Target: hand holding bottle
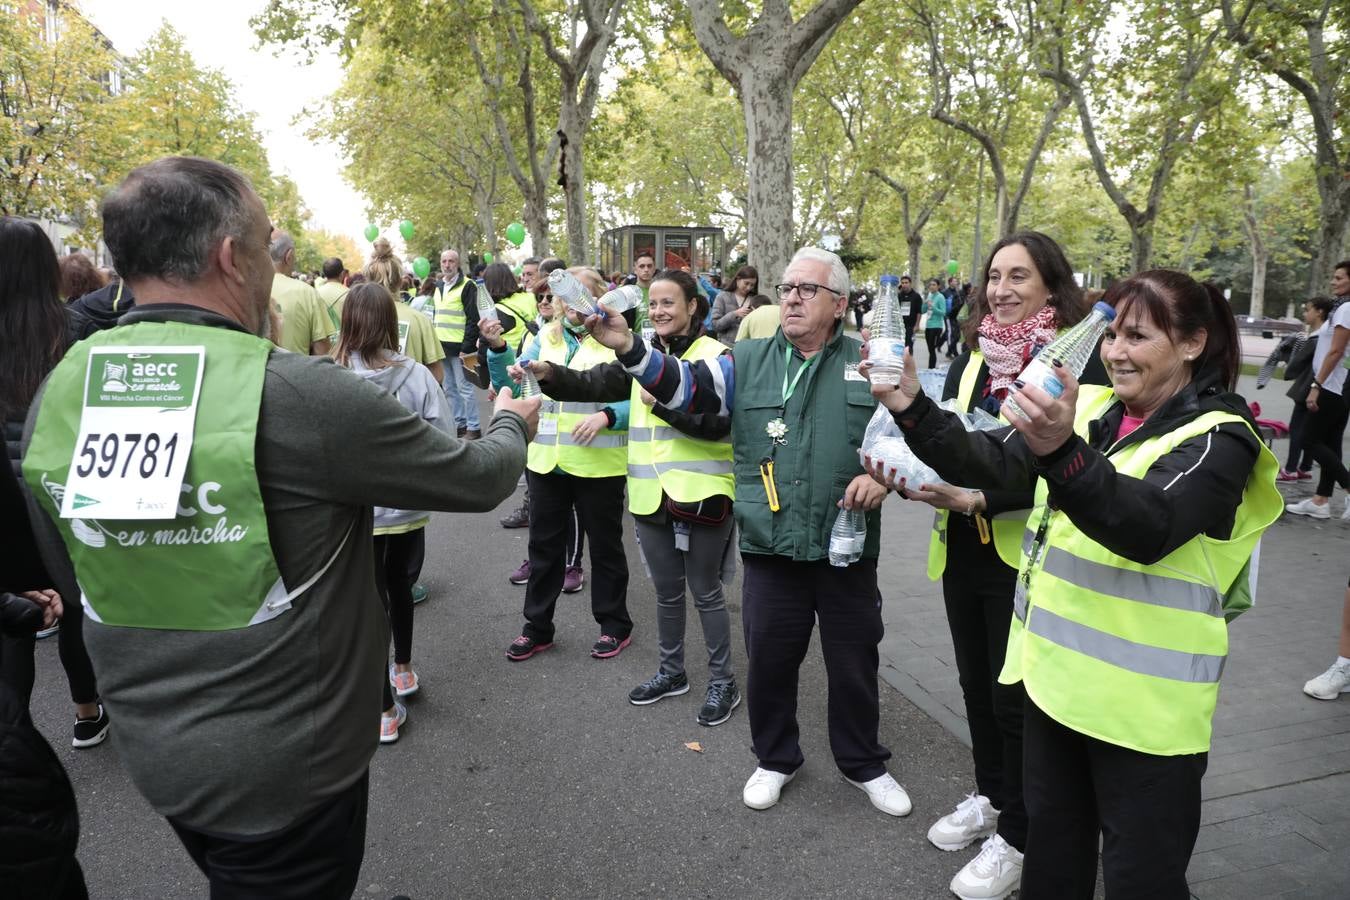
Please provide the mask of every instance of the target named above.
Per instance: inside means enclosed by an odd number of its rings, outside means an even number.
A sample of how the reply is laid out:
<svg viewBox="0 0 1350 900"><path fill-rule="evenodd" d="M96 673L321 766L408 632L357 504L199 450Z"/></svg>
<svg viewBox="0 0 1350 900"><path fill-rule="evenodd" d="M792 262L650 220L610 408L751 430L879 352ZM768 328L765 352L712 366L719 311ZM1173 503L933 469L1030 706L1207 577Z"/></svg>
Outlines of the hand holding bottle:
<svg viewBox="0 0 1350 900"><path fill-rule="evenodd" d="M1058 449L1072 436L1079 382L1073 372L1056 359L1052 366L1052 373L1063 387L1062 393L1056 398L1039 386L1018 380L1014 381L1002 408L1003 415L1023 436L1029 448L1038 456L1046 456Z"/></svg>
<svg viewBox="0 0 1350 900"><path fill-rule="evenodd" d="M916 366L911 352L907 347L903 354L903 368L898 384L879 383L871 377L872 364L869 358L869 329L863 329L862 333L861 362L858 370L871 381L871 392L874 398L893 413L903 413L919 394L921 389Z"/></svg>

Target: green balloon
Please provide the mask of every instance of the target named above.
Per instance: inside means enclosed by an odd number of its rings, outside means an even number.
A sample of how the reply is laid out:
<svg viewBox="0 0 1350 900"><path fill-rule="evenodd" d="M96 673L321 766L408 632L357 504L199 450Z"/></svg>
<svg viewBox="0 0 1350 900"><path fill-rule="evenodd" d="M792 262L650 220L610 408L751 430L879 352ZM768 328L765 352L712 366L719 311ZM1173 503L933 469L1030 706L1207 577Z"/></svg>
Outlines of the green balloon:
<svg viewBox="0 0 1350 900"><path fill-rule="evenodd" d="M411 220L405 219L400 222L399 227L400 233L405 240L410 240L414 237L415 229L414 225Z"/></svg>
<svg viewBox="0 0 1350 900"><path fill-rule="evenodd" d="M364 235L368 241L372 242L379 236L379 230L377 226L373 224L368 224L364 230Z"/></svg>
<svg viewBox="0 0 1350 900"><path fill-rule="evenodd" d="M491 264L494 260L494 255L490 252L485 252L482 257L485 264Z"/></svg>
<svg viewBox="0 0 1350 900"><path fill-rule="evenodd" d="M523 266L519 265L514 267L513 272L516 276L521 276L523 273Z"/></svg>
<svg viewBox="0 0 1350 900"><path fill-rule="evenodd" d="M431 270L430 262L427 258L419 256L413 260L413 269L414 273L419 280L427 278Z"/></svg>
<svg viewBox="0 0 1350 900"><path fill-rule="evenodd" d="M956 259L949 259L946 267L949 275L954 276L959 272L959 265Z"/></svg>
<svg viewBox="0 0 1350 900"><path fill-rule="evenodd" d="M507 226L505 233L507 240L517 246L523 243L526 233L525 229L522 223L518 222L513 222Z"/></svg>

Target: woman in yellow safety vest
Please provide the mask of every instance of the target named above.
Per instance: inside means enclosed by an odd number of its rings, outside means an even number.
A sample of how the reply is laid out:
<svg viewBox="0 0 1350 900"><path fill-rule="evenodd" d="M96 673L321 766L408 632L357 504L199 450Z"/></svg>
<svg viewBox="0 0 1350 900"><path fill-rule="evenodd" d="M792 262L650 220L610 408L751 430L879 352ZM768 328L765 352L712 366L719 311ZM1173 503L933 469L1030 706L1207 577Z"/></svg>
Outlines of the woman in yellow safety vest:
<svg viewBox="0 0 1350 900"><path fill-rule="evenodd" d="M1206 768L1220 675L1227 655L1227 618L1249 605L1260 535L1283 509L1274 481L1278 463L1259 437L1244 399L1233 393L1241 355L1232 311L1217 289L1171 270L1153 270L1114 284L1102 300L1117 310L1100 350L1113 387L1080 386L1068 368L1054 367L1064 390L1057 400L1036 384L1013 381L1011 396L1028 417L1003 409L1017 431L971 432L921 394L910 355L899 388L874 384L873 393L891 410L913 451L947 481L979 487L1035 488L1035 504L1024 535L1002 684L1023 683L1027 696L1024 736L1024 794L1030 824L1020 886L1023 900L1091 898L1095 887L1099 838L1108 898L1188 898L1186 870L1199 828L1201 779ZM886 475L868 461L875 478Z"/></svg>
<svg viewBox="0 0 1350 900"><path fill-rule="evenodd" d="M535 320L538 311L534 294L520 289L519 283L509 267L502 263L492 263L483 271L483 284L494 303L499 320L502 324L503 336L512 351L518 353L528 332L527 325Z"/></svg>
<svg viewBox="0 0 1350 900"><path fill-rule="evenodd" d="M928 577L940 579L972 744L976 790L931 826L927 839L942 851L958 851L983 838L982 850L953 877L953 893L982 897L981 888L1015 885L1020 875L1020 858L1026 847L1027 817L1022 795L1022 732L1024 693L1020 684L999 685L1013 608L1013 593L1026 519L1033 504L1033 491L994 487L980 492L944 484L917 486L914 496L936 508L928 555ZM966 350L949 368L941 400L956 399L962 412L981 409L996 417L1012 383L1031 359L1062 330L1076 324L1086 314L1083 293L1060 246L1044 234L1028 230L1000 239L989 254L965 329ZM1082 382L1103 385L1107 377L1099 359L1094 358Z"/></svg>
<svg viewBox="0 0 1350 900"><path fill-rule="evenodd" d="M726 721L741 701L730 659L730 622L722 587L732 545L734 481L729 417L679 413L658 406L617 361L582 372L538 364L532 366L546 395L557 399L602 401L629 396L631 407L627 464L629 507L634 516L641 549L656 590L659 658L658 673L629 692L633 705L648 705L665 697L686 694L689 689L684 657L686 584L699 614L709 659L709 675L705 700L696 717L700 725L713 726ZM648 313L658 349L688 360L711 360L729 350L702 330L708 304L691 275L670 268L655 276L648 291Z"/></svg>
<svg viewBox="0 0 1350 900"><path fill-rule="evenodd" d="M536 359L539 349L538 334L558 317L561 303L554 300L547 279L541 278L535 281L531 289L536 299L538 314L535 320L527 325L527 333L521 346L520 362ZM565 543L563 593L577 593L585 586L585 574L582 564L585 542L574 505L567 515ZM518 360L502 336L503 329L500 321L486 321L486 332L480 334L489 345L487 359L494 390L509 384L516 393L520 389L509 377L508 368ZM506 577L512 585L527 585L531 572L531 563L528 557ZM529 496L527 492L521 509L528 520Z"/></svg>
<svg viewBox="0 0 1350 900"><path fill-rule="evenodd" d="M554 646L553 614L558 596L564 586L567 554L564 537L573 513L590 542L592 613L601 630L590 655L601 660L615 657L629 645L632 626L626 603L628 572L622 537L622 511L627 452L628 403L547 403L541 408L539 429L528 449L526 476L529 495L529 557L522 633L506 648L507 659L520 662ZM581 372L614 360L614 354L587 334L578 314L557 314L532 340L538 359ZM497 302L498 320L484 319L479 322L480 333L494 350L489 369L499 368L501 361L514 362L514 353L527 331L521 311L512 323L502 313L511 306ZM491 295L499 294L491 277L485 279ZM513 364L509 368L512 378L520 378L520 369ZM522 338L511 340L511 328L518 327ZM534 294L529 294L529 307L535 307Z"/></svg>

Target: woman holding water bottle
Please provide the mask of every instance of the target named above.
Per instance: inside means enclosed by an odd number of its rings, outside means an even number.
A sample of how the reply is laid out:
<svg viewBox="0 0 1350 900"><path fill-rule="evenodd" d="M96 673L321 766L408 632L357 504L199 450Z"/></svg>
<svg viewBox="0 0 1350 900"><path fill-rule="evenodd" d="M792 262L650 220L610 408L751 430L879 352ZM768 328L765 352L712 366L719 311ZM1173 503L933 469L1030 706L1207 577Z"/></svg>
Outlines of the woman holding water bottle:
<svg viewBox="0 0 1350 900"><path fill-rule="evenodd" d="M890 409L914 453L952 483L1035 492L1035 505L1023 534L1002 683L1026 689L1023 785L1029 827L1019 887L1024 900L1092 897L1100 837L1107 897L1187 898L1186 870L1199 828L1200 792L1227 643L1226 619L1250 603L1250 565L1261 535L1282 509L1273 480L1279 464L1259 438L1244 399L1234 393L1240 354L1234 319L1221 293L1179 272L1155 269L1114 284L1085 334L1075 330L1071 347L1056 341L1042 378L1023 374L1012 381L1001 409L1017 431L970 432L921 393L911 358L899 388L874 384L873 393ZM1082 386L1064 361L1084 353L1099 329L1106 333L1099 352L1113 387ZM885 481L889 473L869 460L873 477ZM963 896L998 897L987 888Z"/></svg>
<svg viewBox="0 0 1350 900"><path fill-rule="evenodd" d="M928 561L928 577L942 580L944 601L972 740L976 790L930 828L927 838L943 851L957 851L985 838L983 850L954 877L953 891L974 897L984 881L1015 884L1021 870L1017 863L1026 846L1027 817L1022 795L1022 727L1024 694L1020 685L1000 685L997 679L1004 662L1022 534L1034 499L1031 491L992 487L985 491L971 491L945 484L920 485L909 495L936 508ZM1080 322L1085 310L1082 291L1060 246L1043 233L1028 231L1002 238L989 253L966 327L967 350L949 368L941 400L956 399L963 413L979 409L996 416L1013 383L1028 362L1060 332ZM1099 360L1084 374L1084 383L1106 384L1105 372Z"/></svg>

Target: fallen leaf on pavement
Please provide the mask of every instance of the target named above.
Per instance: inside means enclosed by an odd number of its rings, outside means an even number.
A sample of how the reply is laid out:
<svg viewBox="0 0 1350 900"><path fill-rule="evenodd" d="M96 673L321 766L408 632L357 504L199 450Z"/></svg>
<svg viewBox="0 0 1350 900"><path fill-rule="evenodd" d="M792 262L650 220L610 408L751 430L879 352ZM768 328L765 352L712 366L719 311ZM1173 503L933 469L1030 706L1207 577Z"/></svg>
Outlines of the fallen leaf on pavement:
<svg viewBox="0 0 1350 900"><path fill-rule="evenodd" d="M702 753L703 749L700 742L695 741L693 742L686 742L684 746L691 751Z"/></svg>

